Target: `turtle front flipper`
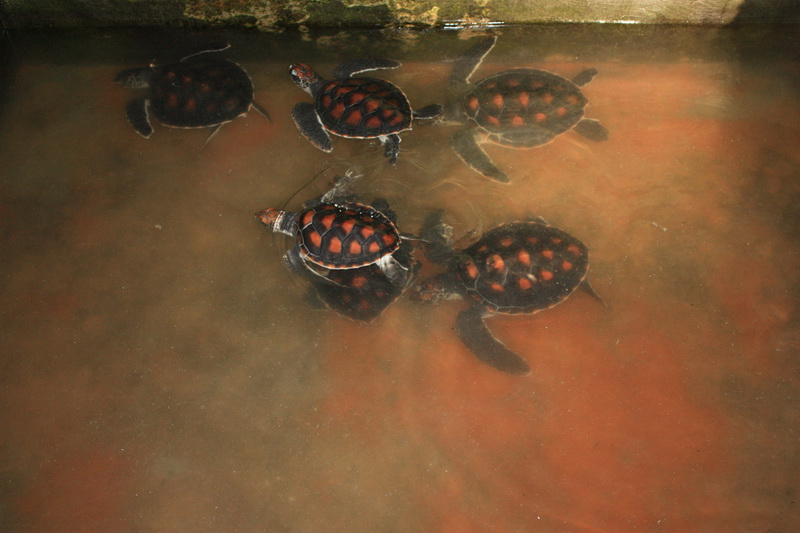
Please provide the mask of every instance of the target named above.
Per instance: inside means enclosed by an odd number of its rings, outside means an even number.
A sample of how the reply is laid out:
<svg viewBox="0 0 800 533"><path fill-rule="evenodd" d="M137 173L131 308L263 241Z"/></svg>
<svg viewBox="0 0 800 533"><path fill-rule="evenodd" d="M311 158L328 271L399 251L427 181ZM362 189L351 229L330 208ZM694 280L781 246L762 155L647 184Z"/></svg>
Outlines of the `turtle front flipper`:
<svg viewBox="0 0 800 533"><path fill-rule="evenodd" d="M270 115L267 111L267 110L257 103L258 102L252 101L251 105L256 111L266 118L269 122L273 122Z"/></svg>
<svg viewBox="0 0 800 533"><path fill-rule="evenodd" d="M287 251L283 257L283 264L292 272L304 276L308 276L310 272L297 247L293 247ZM308 278L313 280L315 278Z"/></svg>
<svg viewBox="0 0 800 533"><path fill-rule="evenodd" d="M200 151L203 152L208 144L211 140L214 136L215 137L222 125L223 124L217 124L212 130L206 139Z"/></svg>
<svg viewBox="0 0 800 533"><path fill-rule="evenodd" d="M461 58L457 60L450 76L450 82L451 86L458 86L468 83L471 76L478 67L484 58L491 50L494 46L497 40L497 36L492 36L483 39L466 52Z"/></svg>
<svg viewBox="0 0 800 533"><path fill-rule="evenodd" d="M151 125L148 114L149 100L145 98L137 98L129 103L126 108L126 115L128 120L135 130L141 135L146 138L150 137L154 131Z"/></svg>
<svg viewBox="0 0 800 533"><path fill-rule="evenodd" d="M301 134L310 142L319 149L325 152L332 152L332 146L330 137L321 124L314 105L306 102L302 102L295 105L292 111L292 117Z"/></svg>
<svg viewBox="0 0 800 533"><path fill-rule="evenodd" d="M183 57L178 62L183 62L189 59L199 55L207 53L220 52L229 49L231 46L231 44L227 42L212 42L189 52Z"/></svg>
<svg viewBox="0 0 800 533"><path fill-rule="evenodd" d="M320 295L317 289L317 285L313 285L308 288L305 294L303 299L305 303L315 311L321 311L327 309L326 303L325 302ZM322 284L318 284L321 286Z"/></svg>
<svg viewBox="0 0 800 533"><path fill-rule="evenodd" d="M403 287L408 284L410 272L408 267L399 262L391 253L382 257L377 263L378 266L394 287Z"/></svg>
<svg viewBox="0 0 800 533"><path fill-rule="evenodd" d="M581 87L589 83L598 73L597 69L591 68L583 71L574 77L571 81L579 87Z"/></svg>
<svg viewBox="0 0 800 533"><path fill-rule="evenodd" d="M530 367L524 359L509 349L492 335L485 323L480 307L473 307L460 313L456 323L456 332L463 343L481 362L507 373L517 375L526 375L530 373Z"/></svg>
<svg viewBox="0 0 800 533"><path fill-rule="evenodd" d="M585 118L578 122L574 128L576 132L593 141L600 142L608 140L609 136L609 132L598 120Z"/></svg>
<svg viewBox="0 0 800 533"><path fill-rule="evenodd" d="M489 157L479 145L477 141L475 130L466 129L455 133L452 139L452 146L457 155L470 167L477 172L487 177L500 182L508 182L509 178L504 172L494 165Z"/></svg>
<svg viewBox="0 0 800 533"><path fill-rule="evenodd" d="M380 137L381 142L384 144L385 153L384 154L389 160L392 165L396 164L399 155L400 147L400 138L397 134L392 134L384 137Z"/></svg>
<svg viewBox="0 0 800 533"><path fill-rule="evenodd" d="M328 283L338 285L338 283L330 279L326 275L328 272L321 268L306 261L302 256L297 247L293 247L286 252L283 257L283 263L290 271L301 276L314 283Z"/></svg>
<svg viewBox="0 0 800 533"><path fill-rule="evenodd" d="M391 221L396 224L398 219L397 215L391 207L387 199L383 197L376 197L371 201L369 205L378 211L382 213Z"/></svg>
<svg viewBox="0 0 800 533"><path fill-rule="evenodd" d="M604 306L605 308L610 309L610 307L597 292L596 292L587 279L584 279L579 286L580 290L581 289L592 297Z"/></svg>
<svg viewBox="0 0 800 533"><path fill-rule="evenodd" d="M348 61L338 66L333 73L335 79L340 80L344 80L352 77L356 74L368 71L380 69L391 69L400 67L401 63L395 60L371 58L365 58Z"/></svg>
<svg viewBox="0 0 800 533"><path fill-rule="evenodd" d="M153 76L154 70L150 67L138 67L124 70L115 77L115 82L123 87L133 89L140 89L149 87Z"/></svg>

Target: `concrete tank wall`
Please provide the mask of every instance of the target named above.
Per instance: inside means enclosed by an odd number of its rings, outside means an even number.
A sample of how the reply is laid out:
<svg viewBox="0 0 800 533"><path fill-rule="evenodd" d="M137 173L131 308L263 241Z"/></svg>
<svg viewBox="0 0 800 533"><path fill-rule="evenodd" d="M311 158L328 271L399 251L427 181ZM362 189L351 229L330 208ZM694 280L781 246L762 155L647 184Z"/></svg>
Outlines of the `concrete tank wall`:
<svg viewBox="0 0 800 533"><path fill-rule="evenodd" d="M301 26L314 27L375 27L404 26L421 27L462 26L474 24L580 22L667 24L700 24L721 25L736 22L800 22L797 0L617 0L336 0L5 0L2 5L2 21L5 27L148 26L154 25L255 27L264 30Z"/></svg>

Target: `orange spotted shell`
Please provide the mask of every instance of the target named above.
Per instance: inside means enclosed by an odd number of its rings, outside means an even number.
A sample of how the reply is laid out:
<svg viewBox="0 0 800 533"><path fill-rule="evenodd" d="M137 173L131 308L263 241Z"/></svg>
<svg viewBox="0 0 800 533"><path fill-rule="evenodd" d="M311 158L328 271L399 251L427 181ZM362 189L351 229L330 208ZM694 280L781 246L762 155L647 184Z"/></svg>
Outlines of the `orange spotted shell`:
<svg viewBox="0 0 800 533"><path fill-rule="evenodd" d="M370 322L376 318L403 293L405 286L398 286L391 282L377 265L372 264L361 268L343 270L339 269L329 271L327 278L329 282L315 282L313 286L317 296L327 307L353 319Z"/></svg>
<svg viewBox="0 0 800 533"><path fill-rule="evenodd" d="M412 117L411 106L406 96L398 87L387 81L368 77L359 77L332 81L324 85L320 91L316 103L318 116L326 129L340 136L358 138L369 138L401 132L410 128Z"/></svg>
<svg viewBox="0 0 800 533"><path fill-rule="evenodd" d="M580 284L586 276L589 265L588 251L585 245L567 232L540 222L527 221L504 224L488 232L479 240L461 252L455 267L456 278L463 284L468 298L481 305L490 313L528 313L552 307L567 298Z"/></svg>
<svg viewBox="0 0 800 533"><path fill-rule="evenodd" d="M388 254L393 254L400 247L400 234L393 222L384 214L369 206L353 202L340 204L326 203L307 208L297 213L295 239L302 258L325 269L348 269L361 267L375 263Z"/></svg>
<svg viewBox="0 0 800 533"><path fill-rule="evenodd" d="M583 116L587 100L577 85L561 76L545 71L533 69L515 69L500 73L482 80L464 97L463 107L468 117L484 130L489 141L501 145L521 148L542 145L575 126Z"/></svg>

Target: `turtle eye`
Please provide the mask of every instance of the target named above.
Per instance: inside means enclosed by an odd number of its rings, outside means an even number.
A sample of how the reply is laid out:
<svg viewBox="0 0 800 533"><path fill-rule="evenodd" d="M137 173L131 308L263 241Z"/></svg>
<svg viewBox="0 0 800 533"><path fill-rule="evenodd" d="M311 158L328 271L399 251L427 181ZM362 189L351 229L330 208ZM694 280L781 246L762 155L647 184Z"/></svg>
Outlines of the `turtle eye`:
<svg viewBox="0 0 800 533"><path fill-rule="evenodd" d="M292 65L290 68L290 76L295 84L305 90L311 85L312 79L312 72L308 68L301 65Z"/></svg>
<svg viewBox="0 0 800 533"><path fill-rule="evenodd" d="M304 79L308 76L307 71L302 65L291 65L290 68L290 73L292 77L299 79Z"/></svg>

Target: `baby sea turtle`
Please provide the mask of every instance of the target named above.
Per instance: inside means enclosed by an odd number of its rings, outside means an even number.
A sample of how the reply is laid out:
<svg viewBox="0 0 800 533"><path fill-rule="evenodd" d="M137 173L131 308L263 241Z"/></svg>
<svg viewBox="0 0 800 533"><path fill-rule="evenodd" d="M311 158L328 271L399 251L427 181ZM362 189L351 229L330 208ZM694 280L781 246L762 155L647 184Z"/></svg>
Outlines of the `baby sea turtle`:
<svg viewBox="0 0 800 533"><path fill-rule="evenodd" d="M597 73L595 68L585 70L570 80L543 70L521 68L505 71L488 77L474 84L470 83L471 76L495 44L497 37L492 36L482 40L470 49L455 65L450 77L451 90L456 99L448 105L445 120L472 126L453 134L452 148L469 167L485 176L501 182L509 182L507 175L494 164L478 143L479 139L503 146L521 149L544 145L559 135L572 129L593 141L608 140L608 130L597 120L584 118L584 109L588 101L580 89L592 80Z"/></svg>
<svg viewBox="0 0 800 533"><path fill-rule="evenodd" d="M342 178L330 192L307 203L298 212L289 212L274 208L268 208L256 213L257 219L267 228L294 238L296 243L285 255L286 262L293 270L300 271L308 270L335 283L331 273L338 270L356 269L375 264L395 285L404 286L408 279L409 267L398 261L394 255L400 249L401 235L390 215L373 206L358 203L351 194L345 194L352 183L352 179Z"/></svg>
<svg viewBox="0 0 800 533"><path fill-rule="evenodd" d="M309 298L313 303L319 302L326 307L350 318L369 323L381 315L384 310L400 296L413 281L419 266L412 260L409 241L402 241L400 250L393 256L410 272L404 284L393 283L376 264L353 269L331 271L325 281L313 276L309 276L311 283Z"/></svg>
<svg viewBox="0 0 800 533"><path fill-rule="evenodd" d="M325 152L332 152L332 147L329 132L344 137L364 139L378 138L384 146L385 155L393 165L397 161L400 141L399 133L411 129L413 119L431 119L441 114L444 106L433 104L413 112L410 103L402 90L390 82L380 79L356 75L367 71L400 67L400 62L384 59L361 59L344 63L334 70L334 80L330 81L323 79L306 64L290 65L290 74L293 82L313 97L314 103L297 103L293 109L292 116L300 132L315 146Z"/></svg>
<svg viewBox="0 0 800 533"><path fill-rule="evenodd" d="M600 300L585 278L589 267L589 255L585 245L567 232L550 226L542 220L515 222L501 225L485 233L477 242L462 250L453 250L447 227L438 222L442 214L436 213L429 219L422 238L428 242L428 257L433 261L448 264L448 270L443 274L424 280L414 287L412 298L417 301L434 302L443 297L464 297L471 305L470 309L460 312L456 322L456 332L463 343L483 362L505 372L522 375L530 372L527 362L494 337L485 324L484 319L499 314L533 313L552 307L565 300L579 286Z"/></svg>
<svg viewBox="0 0 800 533"><path fill-rule="evenodd" d="M150 111L158 121L167 126L178 128L199 128L214 127L206 142L211 139L223 124L247 113L251 106L270 120L268 113L253 100L254 92L252 80L244 69L232 61L208 54L229 48L229 44L220 44L187 56L177 62L160 67L153 65L125 70L118 74L115 81L126 88L149 89L149 94L132 100L126 107L127 118L136 131L145 138L149 138L153 132L149 117Z"/></svg>

